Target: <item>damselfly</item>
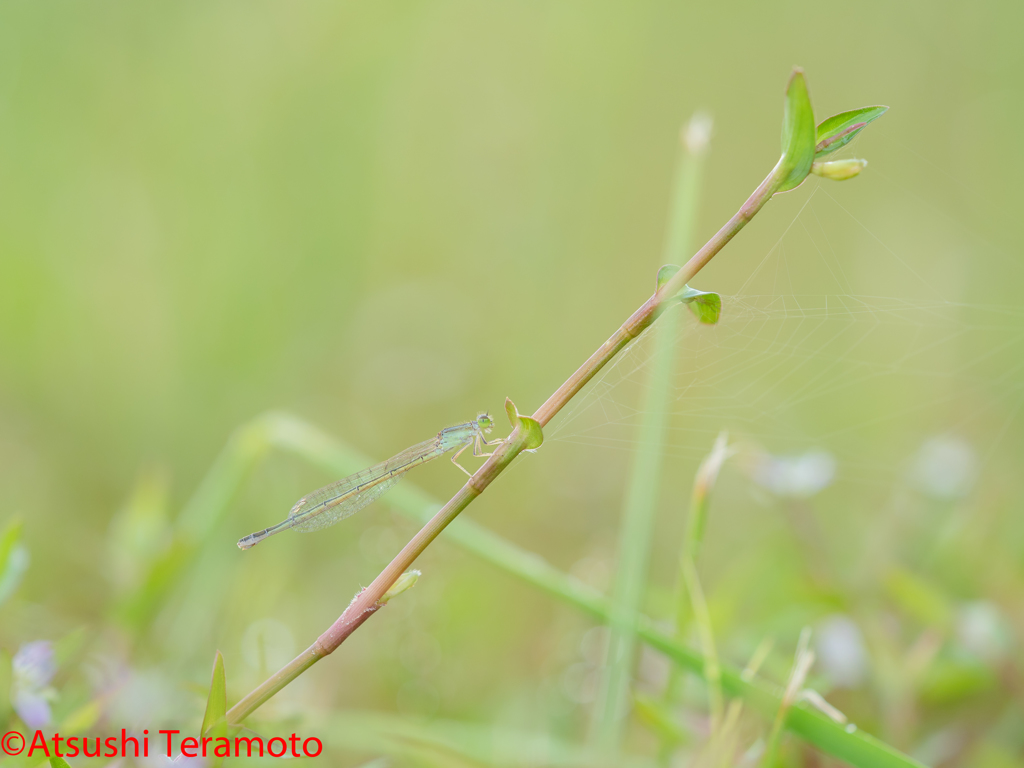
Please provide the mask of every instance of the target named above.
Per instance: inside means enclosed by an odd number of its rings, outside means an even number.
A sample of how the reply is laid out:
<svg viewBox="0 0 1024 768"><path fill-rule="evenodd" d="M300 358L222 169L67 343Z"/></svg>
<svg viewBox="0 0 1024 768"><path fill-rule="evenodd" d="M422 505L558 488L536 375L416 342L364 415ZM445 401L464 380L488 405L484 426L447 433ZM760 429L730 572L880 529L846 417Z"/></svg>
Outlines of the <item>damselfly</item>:
<svg viewBox="0 0 1024 768"><path fill-rule="evenodd" d="M327 527L354 514L380 497L397 483L407 471L456 449L452 462L469 476L468 471L458 463L458 457L472 445L474 456L485 457L492 454L483 452L483 446L499 445L501 440L487 441L485 436L495 426L490 416L484 412L474 420L442 429L433 439L414 445L389 459L328 485L301 498L293 507L285 520L276 525L243 537L238 542L239 549L248 549L275 533L291 528L301 531L312 531Z"/></svg>

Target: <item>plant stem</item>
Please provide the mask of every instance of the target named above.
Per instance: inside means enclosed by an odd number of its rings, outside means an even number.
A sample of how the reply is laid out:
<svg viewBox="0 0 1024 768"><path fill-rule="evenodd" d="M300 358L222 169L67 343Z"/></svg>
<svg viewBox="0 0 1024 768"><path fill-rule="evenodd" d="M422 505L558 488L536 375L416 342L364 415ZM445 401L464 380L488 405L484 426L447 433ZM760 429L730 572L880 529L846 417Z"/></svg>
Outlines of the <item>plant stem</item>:
<svg viewBox="0 0 1024 768"><path fill-rule="evenodd" d="M771 728L764 752L760 761L760 768L773 768L777 763L782 734L789 712L796 701L805 679L814 659L814 654L806 648L809 642L809 630L805 629L801 636L790 677L784 692Z"/></svg>
<svg viewBox="0 0 1024 768"><path fill-rule="evenodd" d="M646 329L664 309L664 300L674 296L756 215L778 189L780 182L776 175L781 165L777 165L734 215L685 265L633 314L605 343L557 389L534 414L533 418L544 426L591 380L622 348Z"/></svg>
<svg viewBox="0 0 1024 768"><path fill-rule="evenodd" d="M226 714L227 723L231 725L239 723L321 658L315 644L305 651L268 678L262 685L252 691L232 707Z"/></svg>
<svg viewBox="0 0 1024 768"><path fill-rule="evenodd" d="M563 573L536 554L524 550L465 517L448 528L446 540L603 623L610 622L611 609L607 597L569 574ZM223 473L244 453L247 472L233 474L231 482L239 482L270 447L291 452L333 475L346 475L372 463L371 459L333 439L311 425L284 414L269 413L240 429L239 434L258 434L264 450L248 452L245 440L231 439L223 452L231 461L216 463L206 479L228 488L232 484L215 475ZM810 708L799 705L790 711L785 727L821 750L858 768L923 768L920 764L878 740L859 731L847 732L842 726ZM723 691L746 701L770 719L778 710L781 692L725 663L720 666ZM657 628L653 620L641 615L637 623L637 636L681 668L701 677L706 677L704 657ZM398 511L417 521L428 521L439 504L411 483L394 489L387 498ZM227 714L228 721L235 723L251 712L284 686L276 683L263 691L264 698L248 696ZM292 665L304 660L311 664L304 653L274 676L278 683L288 679ZM215 519L223 512L219 507L208 510ZM238 488L230 487L229 498Z"/></svg>
<svg viewBox="0 0 1024 768"><path fill-rule="evenodd" d="M375 611L379 600L393 583L409 568L425 547L502 472L525 447L527 436L518 425L509 436L455 495L410 541L373 582L354 599L338 619L316 640L312 663L302 663L305 653L291 662L251 692L243 701L256 702L253 706L241 707L237 703L227 714L229 723L237 723L321 658L331 653ZM630 341L649 327L673 297L755 216L779 187L778 171L780 162L727 223L669 280L664 284L575 372L547 400L532 417L543 427Z"/></svg>

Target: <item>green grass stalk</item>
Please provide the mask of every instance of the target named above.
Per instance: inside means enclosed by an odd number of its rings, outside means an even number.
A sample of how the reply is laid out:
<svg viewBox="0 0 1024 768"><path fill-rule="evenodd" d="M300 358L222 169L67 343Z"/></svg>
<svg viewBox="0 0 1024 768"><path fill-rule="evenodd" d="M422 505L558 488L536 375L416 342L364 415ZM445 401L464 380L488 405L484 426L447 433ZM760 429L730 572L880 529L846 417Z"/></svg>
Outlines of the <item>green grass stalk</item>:
<svg viewBox="0 0 1024 768"><path fill-rule="evenodd" d="M613 592L613 613L600 692L594 711L594 743L605 755L618 753L625 727L636 642L636 620L641 611L647 578L650 549L659 493L675 349L675 333L670 324L679 322L675 314L668 314L654 328L655 341L649 380L643 403L643 418L637 434L638 450L633 454L621 524L620 543ZM694 116L682 134L682 145L670 208L663 263L682 262L689 250L699 196L699 185L710 136L711 124L709 117L699 114Z"/></svg>
<svg viewBox="0 0 1024 768"><path fill-rule="evenodd" d="M675 592L674 636L682 643L686 643L692 608L691 592L686 579L687 568L695 571L705 531L711 494L722 466L732 452L727 443L727 435L724 431L718 437L710 453L702 462L696 474L692 492L686 533L682 543ZM671 669L666 687L665 702L669 707L678 700L681 692L682 677L677 669Z"/></svg>
<svg viewBox="0 0 1024 768"><path fill-rule="evenodd" d="M730 768L735 762L734 758L739 736L738 730L739 720L743 707L743 699L735 698L730 701L720 730L715 751L715 758L711 764L720 768ZM754 678L771 649L772 645L771 640L766 638L757 648L742 673L743 679L750 680Z"/></svg>
<svg viewBox="0 0 1024 768"><path fill-rule="evenodd" d="M674 635L681 644L685 644L687 628L691 614L704 655L705 680L708 693L711 727L711 753L722 758L727 752L729 729L724 722L724 699L721 686L721 674L708 607L698 576L697 561L706 524L711 494L722 466L731 453L728 446L727 433L721 432L717 438L711 452L701 463L695 476L686 534L681 551L677 581L676 609ZM670 667L663 703L670 712L678 698L683 680L678 667ZM664 742L659 753L662 765L670 764L674 745Z"/></svg>

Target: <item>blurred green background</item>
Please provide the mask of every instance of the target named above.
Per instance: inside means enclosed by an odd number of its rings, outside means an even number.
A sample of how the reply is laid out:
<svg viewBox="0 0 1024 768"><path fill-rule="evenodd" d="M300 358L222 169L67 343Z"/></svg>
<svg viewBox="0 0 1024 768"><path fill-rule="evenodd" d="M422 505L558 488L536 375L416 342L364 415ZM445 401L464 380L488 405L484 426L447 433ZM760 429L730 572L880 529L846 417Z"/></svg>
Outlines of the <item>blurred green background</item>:
<svg viewBox="0 0 1024 768"><path fill-rule="evenodd" d="M836 481L811 501L776 498L736 461L722 472L701 565L722 656L741 665L762 637L776 638L770 671L783 680L801 627L852 620L867 671L829 698L880 736L934 764L1020 765L1024 758L1019 639L1024 629L1021 336L1024 61L1021 4L987 0L971 3L376 3L3 3L0 7L0 524L20 516L31 562L17 591L0 606L0 647L9 655L30 640L57 640L84 626L81 657L62 669L54 712L70 712L104 692L101 724L199 723L214 649L224 652L232 702L315 638L416 530L383 501L345 524L311 536L288 533L244 554L235 539L281 519L298 496L335 478L295 457L270 452L205 536L202 555L145 620L126 620L118 607L166 547L168 531L235 429L267 410L286 411L381 459L485 408L500 415L506 395L530 413L651 293L662 250L680 128L697 109L715 118L693 245L705 241L735 210L777 161L783 89L792 64L806 68L817 118L870 103L892 108L845 153L870 159L865 174L845 184L811 181L776 200L693 282L723 294L724 318L716 330L681 322L673 414L647 600L650 615L665 617L693 474L719 429L774 455L826 450L836 461ZM421 559L422 581L260 714L328 734L332 717L355 710L488 724L585 741L600 653L590 621L440 539ZM648 348L638 345L547 441L468 510L472 518L603 590L609 586ZM442 501L462 483L461 474L442 461L409 479ZM388 750L349 744L339 725L330 760L354 766ZM646 652L637 664L638 685L660 686L665 666ZM653 739L633 717L628 748L649 756Z"/></svg>

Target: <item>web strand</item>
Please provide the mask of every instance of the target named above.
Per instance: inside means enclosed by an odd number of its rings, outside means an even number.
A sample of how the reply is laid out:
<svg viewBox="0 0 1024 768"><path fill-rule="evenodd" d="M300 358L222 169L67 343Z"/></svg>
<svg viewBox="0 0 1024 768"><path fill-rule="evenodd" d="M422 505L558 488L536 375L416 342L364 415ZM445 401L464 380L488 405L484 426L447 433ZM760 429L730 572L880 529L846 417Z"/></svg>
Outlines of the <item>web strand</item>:
<svg viewBox="0 0 1024 768"><path fill-rule="evenodd" d="M1024 398L1020 374L1024 358L1024 312L1014 307L948 301L901 257L827 192L819 196L815 187L785 230L734 295L723 295L723 313L718 326L700 326L681 307L667 311L657 323L668 326L676 357L666 455L699 459L722 428L771 452L787 453L816 448L834 453L846 478L860 482L887 482L904 465L907 455L928 436L952 431L961 433L988 457L1015 423ZM654 348L650 332L634 341L571 403L547 431L547 440L633 452ZM822 221L821 204L841 212L866 234L867 257L899 263L912 281L928 289L926 298L855 292L853 280ZM820 294L796 293L797 276L815 265L836 290Z"/></svg>

